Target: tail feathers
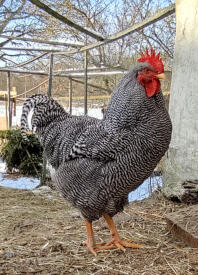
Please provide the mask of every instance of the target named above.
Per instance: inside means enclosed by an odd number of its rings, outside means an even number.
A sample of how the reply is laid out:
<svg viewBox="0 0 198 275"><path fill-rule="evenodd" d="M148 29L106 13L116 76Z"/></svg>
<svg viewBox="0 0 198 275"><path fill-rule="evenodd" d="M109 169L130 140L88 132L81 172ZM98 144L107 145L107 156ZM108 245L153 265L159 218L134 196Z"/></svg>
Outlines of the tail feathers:
<svg viewBox="0 0 198 275"><path fill-rule="evenodd" d="M22 109L21 122L21 133L24 140L27 140L27 136L26 131L29 130L28 125L28 116L31 110L33 109L32 121L32 127L33 129L37 127L37 126L41 124L45 124L58 117L58 118L62 119L64 117L68 116L63 107L57 102L53 99L45 95L38 94L30 97L25 101Z"/></svg>

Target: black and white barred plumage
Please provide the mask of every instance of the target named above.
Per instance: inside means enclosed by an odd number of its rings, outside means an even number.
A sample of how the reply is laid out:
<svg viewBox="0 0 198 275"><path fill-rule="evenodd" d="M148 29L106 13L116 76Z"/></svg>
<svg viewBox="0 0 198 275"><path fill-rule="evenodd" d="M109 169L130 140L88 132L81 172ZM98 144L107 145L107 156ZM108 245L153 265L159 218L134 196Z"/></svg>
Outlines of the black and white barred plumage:
<svg viewBox="0 0 198 275"><path fill-rule="evenodd" d="M21 128L22 134L26 139L27 120L30 110L33 108L32 125L44 148L44 153L48 160L55 170L54 180L57 188L67 200L80 209L83 216L89 221L95 220L106 214L113 216L118 212L122 210L124 206L128 201L128 193L136 188L150 175L157 164L168 148L170 141L172 128L170 119L164 104L163 96L161 91L152 97L148 98L145 93L145 89L137 80L137 76L139 71L146 67L151 67L146 63L141 63L127 73L122 79L113 93L105 114L104 118L100 120L86 116L73 116L68 114L64 110L56 101L44 95L35 95L26 100L24 104L21 120Z"/></svg>

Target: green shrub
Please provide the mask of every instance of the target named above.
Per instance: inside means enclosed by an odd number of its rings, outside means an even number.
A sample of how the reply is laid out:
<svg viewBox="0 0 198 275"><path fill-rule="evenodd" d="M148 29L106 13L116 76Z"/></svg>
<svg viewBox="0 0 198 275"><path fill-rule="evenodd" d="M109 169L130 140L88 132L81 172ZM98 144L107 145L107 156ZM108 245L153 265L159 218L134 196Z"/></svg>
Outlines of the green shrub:
<svg viewBox="0 0 198 275"><path fill-rule="evenodd" d="M17 130L12 130L0 131L0 138L2 141L1 151L1 155L2 159L6 162L9 173L14 169L18 169L21 174L35 176L40 177L42 169L43 158L42 155L43 150L37 138L32 134L28 134L28 140L27 142L23 140L20 129L15 129Z"/></svg>

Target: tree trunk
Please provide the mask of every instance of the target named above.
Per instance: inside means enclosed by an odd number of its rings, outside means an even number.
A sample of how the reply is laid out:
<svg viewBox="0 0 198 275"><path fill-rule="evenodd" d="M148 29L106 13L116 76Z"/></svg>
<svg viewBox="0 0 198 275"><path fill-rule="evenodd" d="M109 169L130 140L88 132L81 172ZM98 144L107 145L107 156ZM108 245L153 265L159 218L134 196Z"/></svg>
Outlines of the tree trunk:
<svg viewBox="0 0 198 275"><path fill-rule="evenodd" d="M169 198L186 202L198 202L198 26L198 4L197 0L185 1L187 0L176 0L176 18L177 22L176 33L176 38L174 62L169 110L173 125L173 131L172 138L164 170L164 183L162 189L165 196Z"/></svg>

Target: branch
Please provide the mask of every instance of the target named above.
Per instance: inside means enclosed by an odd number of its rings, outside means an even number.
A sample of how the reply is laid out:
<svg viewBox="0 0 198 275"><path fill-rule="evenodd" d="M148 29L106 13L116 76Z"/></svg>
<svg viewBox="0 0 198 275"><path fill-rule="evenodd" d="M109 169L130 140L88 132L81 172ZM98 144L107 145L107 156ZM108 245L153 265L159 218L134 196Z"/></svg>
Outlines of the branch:
<svg viewBox="0 0 198 275"><path fill-rule="evenodd" d="M15 15L19 14L23 8L24 4L25 4L25 0L22 0L21 6L17 7L19 8L13 12L12 13L9 9L7 13L9 14L8 19L7 17L1 25L0 28L0 33L2 33L2 32L11 20L14 19ZM6 9L7 9L5 6L3 7Z"/></svg>
<svg viewBox="0 0 198 275"><path fill-rule="evenodd" d="M151 37L151 39L155 40L158 44L159 43L160 46L164 48L164 52L165 50L167 54L172 58L173 58L173 54L170 52L168 47L167 46L160 38L156 33L155 30L153 31L155 38L156 36L156 40L155 39ZM159 41L156 41L157 39Z"/></svg>
<svg viewBox="0 0 198 275"><path fill-rule="evenodd" d="M46 79L42 82L36 86L30 89L29 90L17 95L14 97L12 98L16 98L21 97L21 96L33 91L34 90L38 88L44 84L48 82L48 78Z"/></svg>
<svg viewBox="0 0 198 275"><path fill-rule="evenodd" d="M42 57L48 54L46 53L44 53L40 55L30 59L30 60L27 61L19 64L16 64L15 68L18 67L24 66L28 64L33 62L33 61L37 60ZM6 67L8 68L12 68L14 66L8 66L10 67Z"/></svg>
<svg viewBox="0 0 198 275"><path fill-rule="evenodd" d="M8 36L6 35L0 34L1 37L6 38L8 39L0 43L0 47L2 47L12 40L12 36ZM22 34L24 33L20 33L16 38L16 39L20 39L20 36L24 35Z"/></svg>

